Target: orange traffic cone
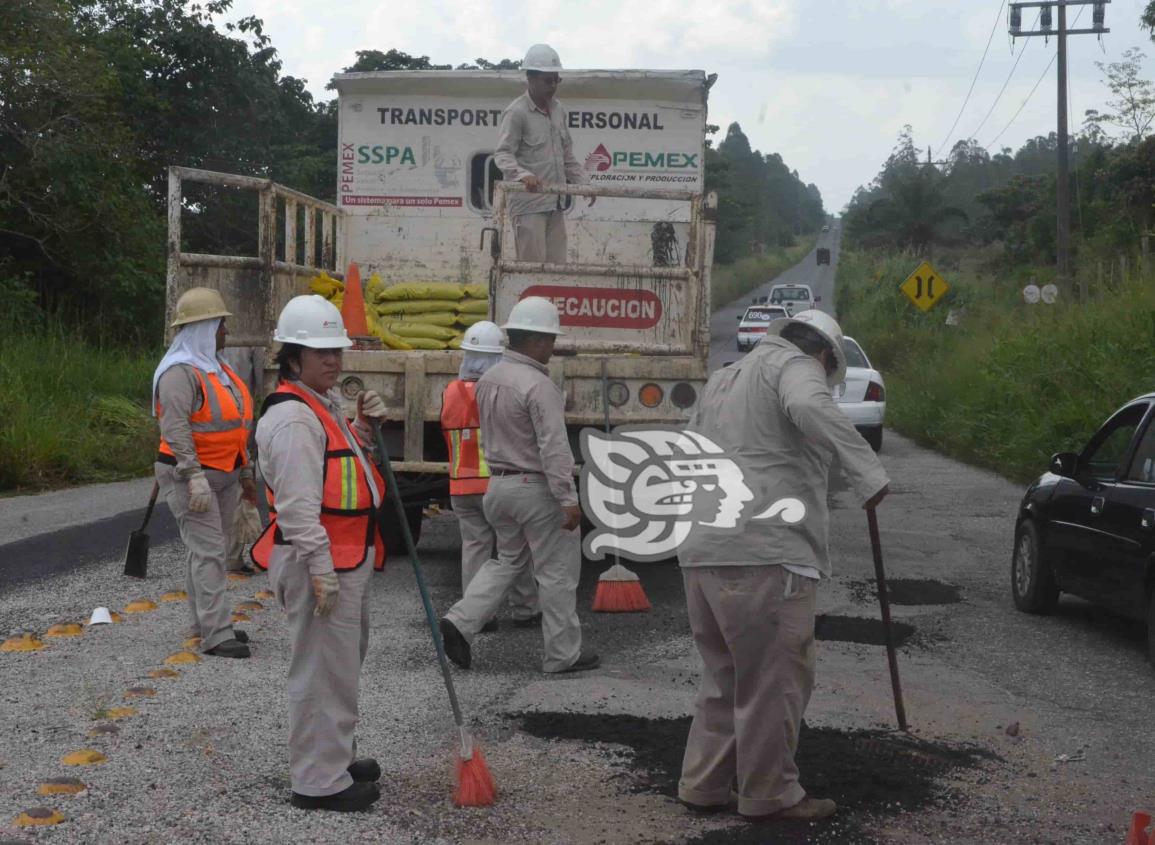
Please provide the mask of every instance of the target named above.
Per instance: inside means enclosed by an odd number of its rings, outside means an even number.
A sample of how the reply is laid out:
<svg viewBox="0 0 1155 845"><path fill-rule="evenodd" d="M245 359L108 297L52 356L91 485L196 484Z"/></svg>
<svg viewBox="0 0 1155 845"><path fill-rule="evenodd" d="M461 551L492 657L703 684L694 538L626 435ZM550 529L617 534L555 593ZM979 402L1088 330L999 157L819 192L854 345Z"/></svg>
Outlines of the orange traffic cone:
<svg viewBox="0 0 1155 845"><path fill-rule="evenodd" d="M1152 831L1149 839L1147 829L1151 821L1151 815L1145 812L1139 811L1135 811L1133 815L1131 826L1124 845L1150 845L1155 842L1155 830Z"/></svg>
<svg viewBox="0 0 1155 845"><path fill-rule="evenodd" d="M370 335L366 318L360 278L359 269L355 262L351 262L348 267L345 278L345 290L341 310L342 318L346 331L350 337L365 337Z"/></svg>

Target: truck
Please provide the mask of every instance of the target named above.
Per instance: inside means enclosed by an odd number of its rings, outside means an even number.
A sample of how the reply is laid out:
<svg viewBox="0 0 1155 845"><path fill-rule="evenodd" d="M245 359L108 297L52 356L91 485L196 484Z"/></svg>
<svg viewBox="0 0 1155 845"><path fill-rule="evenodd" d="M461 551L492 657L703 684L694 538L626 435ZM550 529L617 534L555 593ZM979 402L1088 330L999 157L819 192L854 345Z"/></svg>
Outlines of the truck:
<svg viewBox="0 0 1155 845"><path fill-rule="evenodd" d="M831 262L831 256L830 249L825 247L819 247L816 251L816 265L822 265L824 264L829 265ZM822 230L826 232L826 227Z"/></svg>
<svg viewBox="0 0 1155 845"><path fill-rule="evenodd" d="M542 295L558 304L563 332L550 365L550 377L564 390L567 428L577 457L580 429L632 423L680 424L694 408L708 372L710 289L716 197L703 189L708 90L715 79L700 71L566 71L563 102L577 160L583 163L589 185L544 186L562 198L568 233L567 263L552 265L517 260L506 196L524 186L504 183L493 157L502 110L524 90L524 76L518 72L448 71L348 73L333 77L338 94L338 148L334 203L314 198L264 178L174 166L169 169L167 284L168 314L183 291L201 285L220 290L231 310L229 345L266 347L265 391L275 386L272 337L278 313L290 297L309 292L309 280L322 270L338 280L354 261L363 279L376 272L384 285L434 281L489 285L489 317L500 325L519 298ZM345 353L340 391L350 404L363 389L376 389L387 403L386 440L413 529L419 530L422 505L448 497L447 453L439 425L442 392L458 371L462 353L355 347ZM185 201L185 186L192 181L218 191L256 193L257 256L217 255L187 251L181 232L184 215L212 213L206 203ZM592 207L578 197L598 197Z"/></svg>

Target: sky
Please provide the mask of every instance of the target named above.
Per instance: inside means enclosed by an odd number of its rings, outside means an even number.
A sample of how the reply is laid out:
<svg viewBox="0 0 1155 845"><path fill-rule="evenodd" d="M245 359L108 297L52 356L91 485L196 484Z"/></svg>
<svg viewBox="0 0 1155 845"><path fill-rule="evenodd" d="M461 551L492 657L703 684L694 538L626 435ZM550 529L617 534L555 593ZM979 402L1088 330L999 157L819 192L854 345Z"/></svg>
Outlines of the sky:
<svg viewBox="0 0 1155 845"><path fill-rule="evenodd" d="M544 41L557 49L566 68L702 69L719 75L709 99L710 121L723 127L738 121L754 148L779 155L806 182L817 183L829 212L840 212L856 189L876 176L904 124L912 125L916 145L941 159L958 139L973 137L993 152L1055 129L1056 93L1055 68L1043 74L1056 49L1055 39L1019 39L1012 55L1005 10L999 0L586 0L427 0L404 3L351 0L330 7L311 0L235 0L230 19L258 15L283 59L283 73L303 78L316 97L332 97L324 88L332 75L353 62L358 49L398 50L452 65L476 59L521 58L529 45ZM1112 0L1105 9L1110 34L1073 36L1068 40L1072 130L1079 126L1086 108L1103 109L1109 95L1095 62L1118 62L1127 48L1140 47L1147 55L1143 76L1155 79L1155 44L1138 22L1147 0ZM962 107L993 28L994 35L971 96L953 133L947 135ZM1091 7L1086 6L1079 27L1090 25ZM1035 10L1024 10L1024 29L1034 20ZM1015 118L1028 94L1042 78L1037 90ZM1080 12L1075 6L1067 11L1070 21Z"/></svg>

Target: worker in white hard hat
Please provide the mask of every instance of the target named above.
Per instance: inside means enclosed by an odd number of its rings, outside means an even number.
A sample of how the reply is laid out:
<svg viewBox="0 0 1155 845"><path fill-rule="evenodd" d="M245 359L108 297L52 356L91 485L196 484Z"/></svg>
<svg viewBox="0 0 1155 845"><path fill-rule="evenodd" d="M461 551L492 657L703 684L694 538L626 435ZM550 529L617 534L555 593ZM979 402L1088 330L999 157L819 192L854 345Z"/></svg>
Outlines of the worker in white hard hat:
<svg viewBox="0 0 1155 845"><path fill-rule="evenodd" d="M343 350L351 345L338 308L317 294L291 298L280 313L274 339L282 344L275 358L279 368L277 388L265 400L257 430L259 460L270 498L271 522L250 551L254 563L267 571L277 600L287 613L292 653L288 678L291 802L296 808L341 811L362 811L378 799L381 769L374 759L356 759L355 727L358 720L358 685L369 637L368 581L373 569L383 569L386 554L381 529L386 484L371 458L372 424L385 416L385 404L374 390L359 394L355 420L346 420L341 394L336 385L341 375Z"/></svg>
<svg viewBox="0 0 1155 845"><path fill-rule="evenodd" d="M483 498L489 487L490 472L483 443L475 392L476 382L502 358L503 336L501 329L492 321L478 321L465 332L461 345L463 356L457 379L450 382L443 393L440 420L448 452L451 505L457 517L461 540L461 580L463 593L486 560L494 556L496 534L483 513ZM526 566L510 591L509 605L514 628L540 627L541 619L532 567ZM492 619L482 627L481 632L492 632L498 629L497 619Z"/></svg>
<svg viewBox="0 0 1155 845"><path fill-rule="evenodd" d="M749 519L736 531L697 525L679 548L690 624L704 667L679 783L679 799L690 808L708 811L729 807L735 792L738 813L750 820L818 820L836 812L834 801L808 796L800 784L795 758L801 723L815 679L815 599L820 580L829 578L827 488L831 463L836 457L863 507L874 508L888 492L888 479L877 456L832 399L831 390L845 379L846 359L838 322L821 311L809 310L771 324L766 336L748 356L711 375L688 426L734 456L748 484L762 484L766 504L794 500L792 516Z"/></svg>
<svg viewBox="0 0 1155 845"><path fill-rule="evenodd" d="M518 260L559 264L566 263L567 246L564 213L566 197L554 194L535 194L543 184L586 184L588 180L579 162L574 157L566 110L555 97L560 80L561 62L555 50L544 44L535 44L528 51L522 66L526 74L526 92L509 104L503 113L494 160L507 181L522 182L530 193L510 193L508 206L513 222Z"/></svg>
<svg viewBox="0 0 1155 845"><path fill-rule="evenodd" d="M563 393L550 379L547 368L560 328L558 310L548 298L528 297L515 304L504 327L509 342L500 362L481 377L476 386L481 432L491 476L483 504L485 515L496 534L497 558L485 561L461 598L439 624L448 656L458 667L469 668L472 661L471 641L484 625L492 618L525 570L531 567L538 587L544 645L543 671L551 674L596 668L599 656L582 646L582 630L576 611L576 593L580 572L580 505L573 478L574 461L565 426Z"/></svg>
<svg viewBox="0 0 1155 845"><path fill-rule="evenodd" d="M153 375L152 390L153 409L159 423L160 441L155 467L157 482L179 527L186 550L186 588L191 619L190 635L200 637L200 650L209 655L234 658L250 657L247 633L233 628L226 584L225 560L235 514L241 497L255 506L256 492L247 446L253 418L253 399L241 378L219 358L227 336L225 321L231 315L217 290L200 287L187 290L178 300L171 327L178 330Z"/></svg>

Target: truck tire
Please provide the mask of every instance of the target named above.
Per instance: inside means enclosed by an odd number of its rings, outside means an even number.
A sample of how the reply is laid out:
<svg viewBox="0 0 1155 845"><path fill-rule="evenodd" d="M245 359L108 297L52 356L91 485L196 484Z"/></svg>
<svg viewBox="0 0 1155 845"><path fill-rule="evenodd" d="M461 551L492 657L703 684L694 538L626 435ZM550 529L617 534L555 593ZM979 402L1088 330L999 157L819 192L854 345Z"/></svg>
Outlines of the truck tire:
<svg viewBox="0 0 1155 845"><path fill-rule="evenodd" d="M869 428L863 430L863 437L876 453L880 452L883 438L883 426L878 426Z"/></svg>
<svg viewBox="0 0 1155 845"><path fill-rule="evenodd" d="M1050 614L1056 608L1060 592L1050 563L1043 555L1037 527L1033 521L1028 519L1023 521L1016 530L1011 572L1012 595L1015 605L1020 611L1042 615Z"/></svg>
<svg viewBox="0 0 1155 845"><path fill-rule="evenodd" d="M1148 658L1154 668L1155 666L1155 589L1149 589L1148 593L1147 616L1147 636Z"/></svg>

